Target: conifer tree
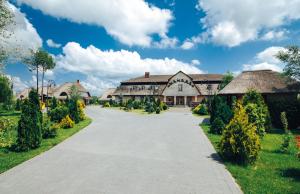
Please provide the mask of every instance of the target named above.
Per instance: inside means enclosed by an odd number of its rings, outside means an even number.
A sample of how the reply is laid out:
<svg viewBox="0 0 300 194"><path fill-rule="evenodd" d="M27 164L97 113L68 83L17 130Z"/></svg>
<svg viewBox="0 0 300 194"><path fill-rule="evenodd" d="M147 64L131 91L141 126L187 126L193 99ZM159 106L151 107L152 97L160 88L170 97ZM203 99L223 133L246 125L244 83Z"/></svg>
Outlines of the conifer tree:
<svg viewBox="0 0 300 194"><path fill-rule="evenodd" d="M234 112L234 116L223 132L221 140L219 145L220 147L220 152L223 158L234 161L238 163L246 164L250 164L255 162L258 156L258 153L260 149L260 139L256 131L256 126L248 122L248 116L245 109L240 102L237 102Z"/></svg>

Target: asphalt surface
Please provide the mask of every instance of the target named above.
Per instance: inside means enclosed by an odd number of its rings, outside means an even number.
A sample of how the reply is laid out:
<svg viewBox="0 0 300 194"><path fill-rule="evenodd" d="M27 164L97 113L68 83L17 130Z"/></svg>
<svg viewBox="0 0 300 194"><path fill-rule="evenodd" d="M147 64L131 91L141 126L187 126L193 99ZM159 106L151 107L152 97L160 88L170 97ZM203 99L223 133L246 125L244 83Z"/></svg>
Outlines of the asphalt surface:
<svg viewBox="0 0 300 194"><path fill-rule="evenodd" d="M185 109L174 109L159 115L142 115L135 113L128 113L120 110L106 109L98 107L87 107L86 113L93 119L92 124L50 150L0 175L0 194L46 194L50 193L65 194L73 193L86 194L92 193L101 194L189 194L242 193L232 177L220 161L214 149L198 124L202 121L199 117L195 117Z"/></svg>

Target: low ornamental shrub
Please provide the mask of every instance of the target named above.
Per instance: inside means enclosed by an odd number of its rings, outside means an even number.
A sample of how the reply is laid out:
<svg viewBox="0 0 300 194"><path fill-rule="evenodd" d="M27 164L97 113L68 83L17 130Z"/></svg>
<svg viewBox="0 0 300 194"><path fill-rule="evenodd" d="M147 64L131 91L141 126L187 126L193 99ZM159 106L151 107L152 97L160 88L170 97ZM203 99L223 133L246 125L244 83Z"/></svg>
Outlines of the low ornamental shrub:
<svg viewBox="0 0 300 194"><path fill-rule="evenodd" d="M208 110L205 104L200 104L194 108L193 111L194 114L204 115L208 115Z"/></svg>
<svg viewBox="0 0 300 194"><path fill-rule="evenodd" d="M158 106L156 109L156 114L160 114L161 110Z"/></svg>
<svg viewBox="0 0 300 194"><path fill-rule="evenodd" d="M76 123L79 123L80 119L79 110L77 104L77 100L75 99L71 99L69 102L68 106L69 108L69 115L72 120Z"/></svg>
<svg viewBox="0 0 300 194"><path fill-rule="evenodd" d="M103 107L110 107L110 103L109 102L105 102L103 105Z"/></svg>
<svg viewBox="0 0 300 194"><path fill-rule="evenodd" d="M59 127L59 125L57 124L51 124L50 120L48 118L44 118L43 121L43 136L41 136L45 139L53 138L57 136L57 131Z"/></svg>
<svg viewBox="0 0 300 194"><path fill-rule="evenodd" d="M55 108L54 109L49 111L49 116L51 121L58 123L69 114L69 110L68 107L64 106L59 106Z"/></svg>
<svg viewBox="0 0 300 194"><path fill-rule="evenodd" d="M66 117L62 119L62 120L59 124L60 127L65 129L69 128L73 128L75 124L73 120L71 119L69 115L66 116Z"/></svg>
<svg viewBox="0 0 300 194"><path fill-rule="evenodd" d="M221 140L219 144L220 152L221 156L225 159L241 164L253 164L257 160L259 151L261 147L260 144L260 140L259 136L256 132L256 128L253 124L248 122L248 116L245 109L240 102L237 102L234 112L234 116L230 122L225 128L222 134Z"/></svg>
<svg viewBox="0 0 300 194"><path fill-rule="evenodd" d="M79 113L79 117L80 121L82 121L86 119L86 117L84 111L85 105L83 101L78 101L77 104Z"/></svg>
<svg viewBox="0 0 300 194"><path fill-rule="evenodd" d="M12 121L12 120L5 118L1 118L0 116L0 148L9 147L14 143L14 132L16 128L15 124Z"/></svg>
<svg viewBox="0 0 300 194"><path fill-rule="evenodd" d="M222 132L225 127L225 125L222 119L218 117L211 123L210 132L210 133L217 134L222 134Z"/></svg>
<svg viewBox="0 0 300 194"><path fill-rule="evenodd" d="M280 149L280 152L285 153L296 153L297 151L296 145L295 144L293 135L289 129L288 128L288 122L285 111L284 113L283 111L280 116L283 128L285 132Z"/></svg>
<svg viewBox="0 0 300 194"><path fill-rule="evenodd" d="M168 108L167 104L165 103L163 103L162 108L163 110L167 110Z"/></svg>

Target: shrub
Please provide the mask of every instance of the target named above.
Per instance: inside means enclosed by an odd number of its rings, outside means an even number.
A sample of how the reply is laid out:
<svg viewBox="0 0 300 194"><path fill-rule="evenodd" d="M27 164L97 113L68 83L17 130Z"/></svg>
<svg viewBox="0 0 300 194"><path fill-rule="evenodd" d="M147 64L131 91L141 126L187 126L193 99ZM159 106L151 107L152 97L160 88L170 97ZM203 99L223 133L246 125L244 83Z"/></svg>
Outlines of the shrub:
<svg viewBox="0 0 300 194"><path fill-rule="evenodd" d="M285 133L283 137L283 141L281 145L280 150L283 153L292 153L296 152L296 148L293 141L294 141L294 138L292 134L288 129L288 123L287 119L286 114L285 112L282 112L280 118L281 116L281 120L283 128L285 132Z"/></svg>
<svg viewBox="0 0 300 194"><path fill-rule="evenodd" d="M58 104L57 105L57 100L54 96L51 101L51 108L50 106L51 110L52 110L56 108L57 108Z"/></svg>
<svg viewBox="0 0 300 194"><path fill-rule="evenodd" d="M258 153L260 149L260 139L256 132L256 128L253 124L248 122L248 116L244 108L239 101L237 103L234 112L234 116L230 122L225 128L222 134L221 140L219 145L220 149L221 156L226 159L239 163L244 164L251 164L255 162L258 157Z"/></svg>
<svg viewBox="0 0 300 194"><path fill-rule="evenodd" d="M278 96L274 98L268 98L267 102L271 117L272 123L276 128L281 128L282 126L281 119L280 121L280 116L281 112L286 112L286 116L289 124L290 129L294 129L300 126L300 103L296 98L292 97L278 97Z"/></svg>
<svg viewBox="0 0 300 194"><path fill-rule="evenodd" d="M17 99L16 102L15 109L16 111L20 111L21 109L21 103L22 103L20 99Z"/></svg>
<svg viewBox="0 0 300 194"><path fill-rule="evenodd" d="M86 117L84 111L85 105L82 101L78 101L77 103L79 114L79 118L81 121L85 120Z"/></svg>
<svg viewBox="0 0 300 194"><path fill-rule="evenodd" d="M42 115L39 109L39 104L38 95L36 91L35 90L31 90L29 94L29 100L26 99L23 104L22 109L21 117L18 124L18 129L16 150L19 151L24 151L35 148L39 147L41 142L42 134L41 128Z"/></svg>
<svg viewBox="0 0 300 194"><path fill-rule="evenodd" d="M71 119L69 115L66 116L66 117L62 119L62 120L59 124L60 127L65 129L68 128L73 128L75 124L73 120Z"/></svg>
<svg viewBox="0 0 300 194"><path fill-rule="evenodd" d="M76 123L79 123L80 120L79 111L77 104L77 100L73 99L72 98L69 102L69 115L72 120Z"/></svg>
<svg viewBox="0 0 300 194"><path fill-rule="evenodd" d="M233 115L231 108L229 107L224 99L224 98L215 95L212 99L211 102L211 115L210 122L214 124L214 120L218 118L222 120L225 126L226 125L227 125L232 117ZM212 125L211 128L211 132L219 132L219 128L215 129L214 128L215 126L218 127L218 125ZM220 123L219 121L216 123Z"/></svg>
<svg viewBox="0 0 300 194"><path fill-rule="evenodd" d="M210 128L210 132L216 134L222 134L222 132L225 127L225 125L222 119L218 117L218 118L215 119L212 123Z"/></svg>
<svg viewBox="0 0 300 194"><path fill-rule="evenodd" d="M58 123L69 114L69 109L67 107L63 106L59 106L49 111L50 120L54 122L57 122Z"/></svg>
<svg viewBox="0 0 300 194"><path fill-rule="evenodd" d="M160 114L161 110L158 106L156 109L156 114Z"/></svg>
<svg viewBox="0 0 300 194"><path fill-rule="evenodd" d="M52 138L56 137L58 128L59 128L59 125L57 124L51 124L50 120L48 118L44 118L43 123L43 136L41 136L45 139Z"/></svg>
<svg viewBox="0 0 300 194"><path fill-rule="evenodd" d="M257 133L261 136L259 137L264 137L265 131L269 131L271 127L270 116L268 109L261 94L256 91L257 90L249 89L243 98L243 107L244 105L249 118L249 122L253 123L256 127L257 129Z"/></svg>
<svg viewBox="0 0 300 194"><path fill-rule="evenodd" d="M134 109L142 109L143 108L142 103L141 101L136 101L136 100L132 102L132 105Z"/></svg>
<svg viewBox="0 0 300 194"><path fill-rule="evenodd" d="M14 137L13 133L14 133L16 127L14 123L9 119L0 117L0 148L6 147L10 147L14 142Z"/></svg>
<svg viewBox="0 0 300 194"><path fill-rule="evenodd" d="M109 102L105 102L103 106L104 107L110 107L110 103Z"/></svg>
<svg viewBox="0 0 300 194"><path fill-rule="evenodd" d="M165 110L169 109L168 108L168 107L166 103L163 103L162 109Z"/></svg>

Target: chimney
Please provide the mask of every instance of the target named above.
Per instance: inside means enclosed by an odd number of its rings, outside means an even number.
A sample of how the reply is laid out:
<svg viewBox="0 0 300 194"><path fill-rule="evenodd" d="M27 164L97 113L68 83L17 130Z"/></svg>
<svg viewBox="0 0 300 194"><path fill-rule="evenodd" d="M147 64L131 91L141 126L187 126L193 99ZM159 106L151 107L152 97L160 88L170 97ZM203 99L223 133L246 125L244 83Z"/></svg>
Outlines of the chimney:
<svg viewBox="0 0 300 194"><path fill-rule="evenodd" d="M81 83L80 82L80 80L77 80L77 84Z"/></svg>
<svg viewBox="0 0 300 194"><path fill-rule="evenodd" d="M149 78L150 76L150 72L145 72L145 78Z"/></svg>

